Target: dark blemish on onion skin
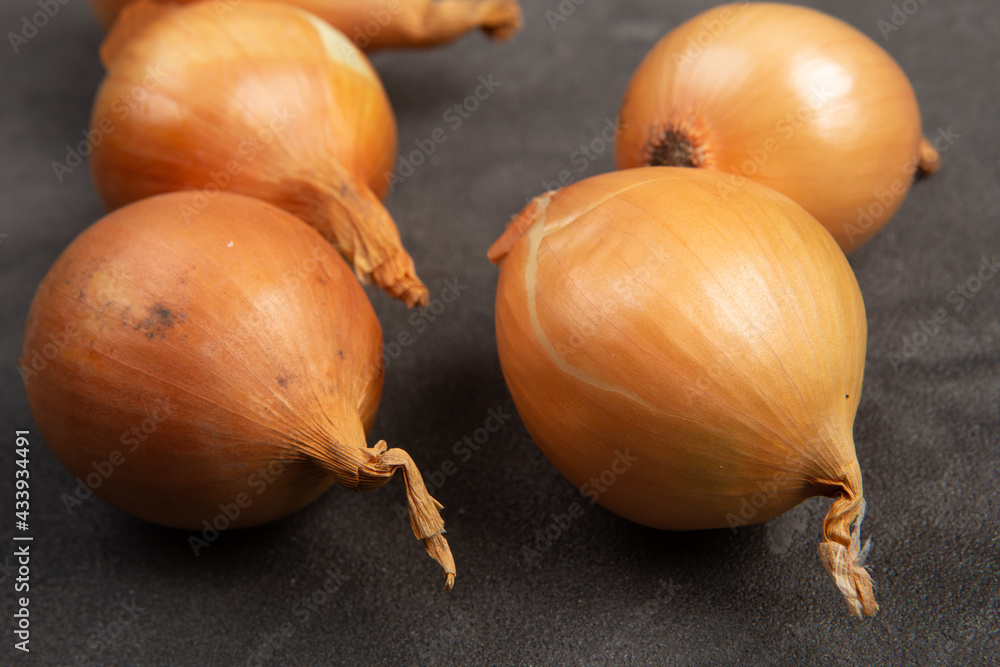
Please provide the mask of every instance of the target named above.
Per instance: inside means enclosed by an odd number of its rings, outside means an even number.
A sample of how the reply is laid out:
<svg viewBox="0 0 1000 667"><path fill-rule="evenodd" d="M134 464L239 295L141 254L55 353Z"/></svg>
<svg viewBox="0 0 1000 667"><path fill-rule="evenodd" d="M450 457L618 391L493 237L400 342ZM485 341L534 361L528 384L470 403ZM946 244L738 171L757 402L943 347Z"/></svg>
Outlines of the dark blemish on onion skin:
<svg viewBox="0 0 1000 667"><path fill-rule="evenodd" d="M278 383L278 384L283 387L287 387L288 382L288 378L284 376L280 376L276 379Z"/></svg>
<svg viewBox="0 0 1000 667"><path fill-rule="evenodd" d="M177 314L164 304L158 302L147 309L147 316L139 321L134 330L145 332L146 337L151 340L157 338L164 341L167 332L178 324L186 320L186 313Z"/></svg>

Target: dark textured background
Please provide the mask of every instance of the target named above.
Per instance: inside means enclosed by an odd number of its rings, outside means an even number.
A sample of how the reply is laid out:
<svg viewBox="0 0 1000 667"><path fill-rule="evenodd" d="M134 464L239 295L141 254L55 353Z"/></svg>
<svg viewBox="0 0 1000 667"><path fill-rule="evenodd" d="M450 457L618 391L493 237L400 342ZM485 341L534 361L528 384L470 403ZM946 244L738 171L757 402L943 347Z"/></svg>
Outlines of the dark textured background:
<svg viewBox="0 0 1000 667"><path fill-rule="evenodd" d="M515 416L467 462L452 454L452 444L484 425L489 409L513 410L495 354L492 305L497 273L484 254L511 215L570 164L571 154L614 117L631 72L657 37L712 3L588 0L553 31L544 15L558 1L526 2L526 28L514 43L494 46L476 34L437 52L380 54L374 58L399 117L401 151L441 126L448 134L431 161L398 186L387 202L433 296L455 277L468 288L388 368L384 397L372 435L408 449L427 476L451 458L458 469L438 490L460 574L454 592L442 593L438 570L393 511L404 497L400 479L366 496L333 489L306 510L272 525L224 535L199 557L193 557L185 533L142 523L94 498L70 516L59 498L75 484L35 434L32 441L32 654L12 650L13 584L3 571L3 663L69 664L79 658L108 665L241 664L286 622L293 630L266 664L983 664L996 661L1000 559L997 540L1000 419L1000 279L992 280L960 311L948 299L949 291L975 274L982 257L1000 253L1000 11L993 2L927 2L885 41L876 24L894 12L890 0L807 3L847 20L888 49L909 75L920 99L926 133L949 128L957 135L937 176L917 184L891 225L851 259L867 303L870 334L864 392L855 435L870 511L864 527L874 544L870 559L882 612L864 623L851 617L815 555L825 500L813 500L765 526L689 533L657 532L592 507L529 566L519 550L579 496L545 460ZM85 167L57 181L49 164L81 139L102 69L95 54L101 34L84 0L71 0L17 55L3 41L0 149L0 401L3 435L0 451L0 562L11 565L14 429L35 429L15 366L29 302L39 279L70 240L102 213ZM446 109L474 92L478 76L491 74L502 86L456 131L443 120ZM910 360L895 370L888 357L942 307L947 321ZM401 304L372 295L387 340L413 329ZM324 584L329 568L349 577L307 620L295 613L302 600ZM4 35L37 9L35 2L3 0L0 22ZM579 177L613 169L610 149Z"/></svg>

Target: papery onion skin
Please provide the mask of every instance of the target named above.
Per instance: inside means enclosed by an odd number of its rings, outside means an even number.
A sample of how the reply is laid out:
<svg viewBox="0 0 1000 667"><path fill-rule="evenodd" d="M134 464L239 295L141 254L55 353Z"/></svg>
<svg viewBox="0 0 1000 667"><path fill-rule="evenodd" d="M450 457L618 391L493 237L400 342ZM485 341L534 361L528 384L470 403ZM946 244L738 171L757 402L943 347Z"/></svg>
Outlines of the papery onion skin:
<svg viewBox="0 0 1000 667"><path fill-rule="evenodd" d="M340 256L318 233L283 210L247 197L222 192L191 222L176 213L187 193L171 193L138 202L113 212L86 230L61 254L40 285L29 312L20 364L30 407L46 443L71 474L111 504L148 521L177 528L201 530L229 505L229 527L253 526L288 515L312 502L334 482L352 490L376 488L404 466L409 500L425 512L437 511L410 459L401 450L367 449L365 436L374 418L382 391L381 329L366 295ZM420 536L453 581L454 565L440 531Z"/></svg>
<svg viewBox="0 0 1000 667"><path fill-rule="evenodd" d="M857 560L858 546L849 529L863 510L861 475L851 431L860 395L866 348L866 322L862 297L852 271L833 239L809 214L786 197L752 182L733 189L724 173L653 166L598 176L536 199L514 221L490 251L490 259L501 264L496 303L496 330L501 366L514 402L530 434L553 464L577 487L598 490L597 502L624 517L654 528L690 530L757 523L775 517L815 494L837 498L825 522L821 556L827 568L845 568L836 578L855 614L871 614L877 609L868 575ZM621 450L636 460L609 485L600 481Z"/></svg>
<svg viewBox="0 0 1000 667"><path fill-rule="evenodd" d="M491 38L502 41L509 39L521 28L522 21L520 5L514 0L279 0L315 14L349 36L358 47L368 51L386 48L431 47L451 42L467 32L478 28ZM91 0L91 4L102 26L108 30L123 7L134 0ZM203 0L171 0L170 4L186 4Z"/></svg>
<svg viewBox="0 0 1000 667"><path fill-rule="evenodd" d="M108 71L97 93L90 124L95 137L89 166L103 204L110 210L145 197L176 190L193 190L184 206L191 216L219 190L251 195L290 211L318 229L340 250L362 280L370 280L409 305L426 304L428 297L393 221L379 199L387 193L395 158L397 125L386 94L369 60L336 30L314 16L287 4L247 0L222 12L211 1L173 8L144 0L128 6L101 50Z"/></svg>
<svg viewBox="0 0 1000 667"><path fill-rule="evenodd" d="M938 167L936 152L928 142L922 142L919 110L913 88L899 65L875 42L848 24L813 9L774 3L743 3L714 7L674 29L657 43L637 68L625 94L619 117L621 131L616 141L616 164L622 169L651 165L703 167L732 173L734 185L748 178L788 195L818 219L848 254L860 247L891 219L907 195L917 167L929 173Z"/></svg>

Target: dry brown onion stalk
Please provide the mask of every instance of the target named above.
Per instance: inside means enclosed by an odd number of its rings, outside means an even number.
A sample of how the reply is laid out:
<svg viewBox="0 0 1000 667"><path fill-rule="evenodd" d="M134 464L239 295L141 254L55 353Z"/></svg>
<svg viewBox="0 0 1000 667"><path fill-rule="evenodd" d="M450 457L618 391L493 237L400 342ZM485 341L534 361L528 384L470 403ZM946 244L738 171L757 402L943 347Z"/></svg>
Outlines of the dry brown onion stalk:
<svg viewBox="0 0 1000 667"><path fill-rule="evenodd" d="M47 445L68 470L106 501L141 518L170 527L201 530L224 512L229 527L249 527L283 517L312 502L335 482L352 491L376 489L402 470L413 532L443 569L448 589L454 584L455 568L437 503L429 494L411 457L403 449L387 449L384 440L368 449L365 437L374 419L382 391L382 332L370 303L344 261L317 232L284 211L255 199L223 192L192 220L185 221L177 209L188 193L170 193L138 202L113 212L86 230L62 253L39 286L29 313L20 364L31 409Z"/></svg>
<svg viewBox="0 0 1000 667"><path fill-rule="evenodd" d="M373 50L385 48L430 47L447 43L477 28L494 40L508 40L521 28L522 20L520 7L516 0L279 0L317 15L350 37L359 48ZM108 29L125 6L134 0L90 0L101 25ZM192 2L211 0L162 0L164 4L188 4ZM227 2L225 7L236 3L226 0L213 0Z"/></svg>

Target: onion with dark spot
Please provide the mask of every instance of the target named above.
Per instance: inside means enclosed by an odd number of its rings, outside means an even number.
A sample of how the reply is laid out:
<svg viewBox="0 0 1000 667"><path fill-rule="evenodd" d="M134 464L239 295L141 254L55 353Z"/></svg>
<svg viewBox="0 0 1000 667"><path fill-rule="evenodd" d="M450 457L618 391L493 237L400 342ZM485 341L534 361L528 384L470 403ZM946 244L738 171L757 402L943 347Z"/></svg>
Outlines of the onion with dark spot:
<svg viewBox="0 0 1000 667"><path fill-rule="evenodd" d="M252 526L277 519L308 505L335 482L352 491L376 489L402 469L413 531L444 569L448 588L454 583L455 567L444 533L439 504L430 496L412 459L402 449L387 449L384 440L369 449L365 440L377 410L382 387L381 329L367 297L344 260L320 234L295 217L265 202L222 192L198 215L187 220L178 210L190 193L173 193L140 201L115 211L82 233L62 254L41 283L29 312L20 366L32 412L49 447L74 477L85 480L100 468L100 478L87 485L108 502L143 519L168 526L201 531L223 512L229 527Z"/></svg>

